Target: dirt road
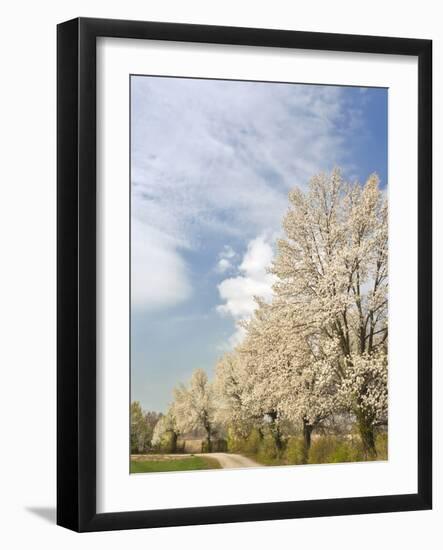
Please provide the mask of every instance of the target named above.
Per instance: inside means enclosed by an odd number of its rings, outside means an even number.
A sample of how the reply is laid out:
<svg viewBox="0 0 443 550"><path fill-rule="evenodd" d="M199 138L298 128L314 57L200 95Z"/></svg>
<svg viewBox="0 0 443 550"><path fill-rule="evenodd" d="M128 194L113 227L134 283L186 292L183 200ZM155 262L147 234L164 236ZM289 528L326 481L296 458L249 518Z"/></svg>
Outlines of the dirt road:
<svg viewBox="0 0 443 550"><path fill-rule="evenodd" d="M232 469L233 468L242 468L261 467L262 465L249 458L243 456L238 454L224 453L214 452L216 453L203 453L198 456L205 456L209 458L213 458L217 459L220 464L222 468Z"/></svg>

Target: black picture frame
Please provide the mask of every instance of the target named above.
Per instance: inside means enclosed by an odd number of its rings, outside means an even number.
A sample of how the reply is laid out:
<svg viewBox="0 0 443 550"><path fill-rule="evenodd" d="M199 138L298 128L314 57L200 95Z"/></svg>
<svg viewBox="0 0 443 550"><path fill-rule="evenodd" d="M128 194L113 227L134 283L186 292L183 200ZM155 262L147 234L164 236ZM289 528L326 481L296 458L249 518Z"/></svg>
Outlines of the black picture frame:
<svg viewBox="0 0 443 550"><path fill-rule="evenodd" d="M57 524L79 532L294 518L431 509L432 503L432 222L432 44L430 40L350 35L152 22L79 18L59 24L57 31L57 113L57 319ZM96 513L96 291L96 37L107 37L288 48L416 56L418 60L418 383L418 492L414 494L236 505L111 513Z"/></svg>

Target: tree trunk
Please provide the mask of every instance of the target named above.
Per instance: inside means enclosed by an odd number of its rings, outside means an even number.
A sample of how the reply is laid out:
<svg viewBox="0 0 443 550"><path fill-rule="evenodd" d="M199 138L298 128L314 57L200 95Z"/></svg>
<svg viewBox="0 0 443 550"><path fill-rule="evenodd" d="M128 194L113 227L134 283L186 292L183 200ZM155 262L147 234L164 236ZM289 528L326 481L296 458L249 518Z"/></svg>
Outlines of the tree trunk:
<svg viewBox="0 0 443 550"><path fill-rule="evenodd" d="M283 445L280 431L278 425L274 425L274 428L273 433L277 450L279 453L282 449Z"/></svg>
<svg viewBox="0 0 443 550"><path fill-rule="evenodd" d="M377 454L375 444L375 438L374 427L372 423L362 411L358 411L356 414L357 418L358 426L364 454L366 459L372 459L376 458Z"/></svg>
<svg viewBox="0 0 443 550"><path fill-rule="evenodd" d="M276 412L267 413L271 420L271 423L270 430L273 437L278 455L282 451L283 445L281 434L278 424L277 419L277 414Z"/></svg>
<svg viewBox="0 0 443 550"><path fill-rule="evenodd" d="M177 450L177 441L178 437L176 432L174 430L172 433L172 444L173 452L176 452Z"/></svg>
<svg viewBox="0 0 443 550"><path fill-rule="evenodd" d="M309 424L304 418L303 423L303 453L304 463L306 464L308 461L309 456L309 452L311 445L311 436L313 429L313 425Z"/></svg>
<svg viewBox="0 0 443 550"><path fill-rule="evenodd" d="M206 438L206 452L210 453L211 451L212 453L212 444L211 435L211 431L210 427L206 426L207 437Z"/></svg>

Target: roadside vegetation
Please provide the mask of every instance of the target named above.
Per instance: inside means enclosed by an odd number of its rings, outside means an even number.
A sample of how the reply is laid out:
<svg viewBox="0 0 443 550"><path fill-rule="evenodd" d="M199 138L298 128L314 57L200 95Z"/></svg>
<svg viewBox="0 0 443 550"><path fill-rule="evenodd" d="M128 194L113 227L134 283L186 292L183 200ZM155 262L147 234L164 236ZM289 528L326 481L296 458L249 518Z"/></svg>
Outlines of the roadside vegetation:
<svg viewBox="0 0 443 550"><path fill-rule="evenodd" d="M246 439L240 438L228 442L228 448L233 452L247 456L259 463L267 466L313 464L359 462L370 460L388 460L388 441L386 432L380 432L376 434L375 444L376 448L376 454L368 459L360 440L358 434L344 436L330 435L317 435L313 440L307 455L305 449L303 438L299 436L291 436L284 440L280 448L275 445L274 438L270 435L261 437L255 430Z"/></svg>

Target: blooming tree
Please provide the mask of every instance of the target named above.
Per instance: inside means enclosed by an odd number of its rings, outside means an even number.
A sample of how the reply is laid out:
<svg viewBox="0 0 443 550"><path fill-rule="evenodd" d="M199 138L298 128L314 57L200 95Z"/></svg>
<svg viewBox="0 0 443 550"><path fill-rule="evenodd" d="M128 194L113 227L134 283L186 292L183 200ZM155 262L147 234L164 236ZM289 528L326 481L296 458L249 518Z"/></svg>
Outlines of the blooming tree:
<svg viewBox="0 0 443 550"><path fill-rule="evenodd" d="M154 428L152 438L152 445L155 447L167 447L167 451L173 452L175 451L178 437L180 433L173 409L170 407L166 413L159 418Z"/></svg>
<svg viewBox="0 0 443 550"><path fill-rule="evenodd" d="M312 178L307 192L296 189L289 194L290 208L283 222L285 238L278 241L278 252L271 271L279 278L273 288L279 300L283 301L297 319L298 333L304 337L316 359L310 366L315 370L315 365L323 365L327 372L333 371L340 385L339 392L342 405L347 405L356 416L363 445L368 454L375 455L374 426L386 416L387 393L385 372L387 364L387 291L388 281L387 258L387 204L375 175L371 176L364 186L344 182L339 171L335 170L329 175L321 174Z"/></svg>
<svg viewBox="0 0 443 550"><path fill-rule="evenodd" d="M215 433L215 416L216 410L214 396L214 389L208 379L207 375L202 369L198 369L193 372L188 386L181 385L174 390L174 401L172 407L178 428L183 432L199 429L204 429L206 433L207 449L210 452L212 448L212 438Z"/></svg>
<svg viewBox="0 0 443 550"><path fill-rule="evenodd" d="M239 435L245 437L250 430L251 426L261 421L260 415L254 410L248 407L248 392L251 386L248 376L248 372L246 366L239 353L233 351L225 354L219 361L216 366L214 384L214 388L216 403L216 418L217 422L233 430Z"/></svg>
<svg viewBox="0 0 443 550"><path fill-rule="evenodd" d="M310 447L312 430L333 411L336 404L336 376L328 361L324 361L324 350L318 347L315 354L308 335L299 330L302 326L296 313L276 296L270 305L259 300L259 306L250 322L246 324L247 337L237 351L246 365L247 377L249 388L244 402L252 409L256 409L267 416L275 426L276 443L279 444L279 425L285 420L301 425L304 437L305 453L306 458Z"/></svg>

